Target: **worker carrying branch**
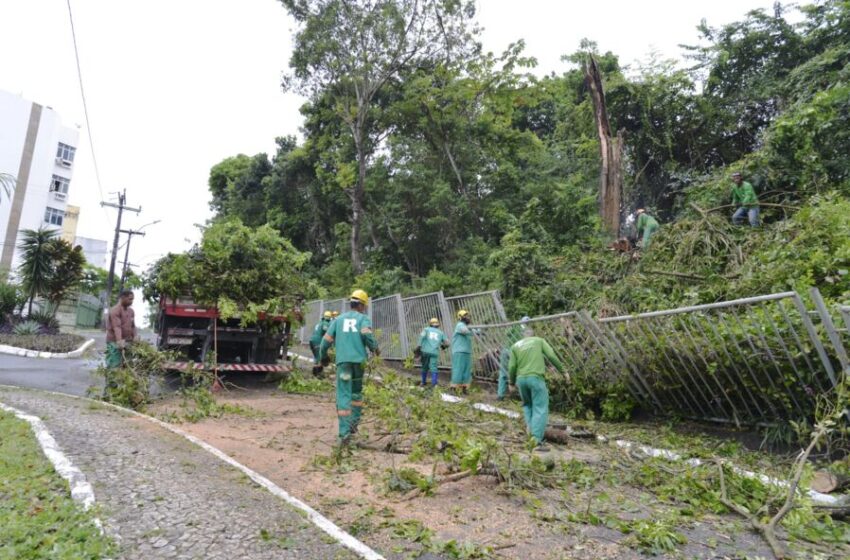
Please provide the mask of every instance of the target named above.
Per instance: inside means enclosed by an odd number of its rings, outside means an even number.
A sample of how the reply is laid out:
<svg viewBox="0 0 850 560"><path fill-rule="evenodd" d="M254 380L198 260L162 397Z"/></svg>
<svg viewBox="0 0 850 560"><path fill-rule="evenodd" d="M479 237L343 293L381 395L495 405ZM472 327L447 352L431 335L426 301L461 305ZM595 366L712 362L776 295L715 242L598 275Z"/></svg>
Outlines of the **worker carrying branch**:
<svg viewBox="0 0 850 560"><path fill-rule="evenodd" d="M546 365L547 361L570 380L563 365L548 342L542 338L534 336L533 330L527 325L523 331L524 338L511 346L509 369L510 385L518 388L522 403L523 412L528 431L537 443L536 450L542 452L550 450L543 444L545 430L548 422L549 406L549 395L545 379Z"/></svg>
<svg viewBox="0 0 850 560"><path fill-rule="evenodd" d="M636 212L637 216L636 227L636 231L638 236L642 235L642 249L646 250L650 247L651 238L660 227L658 221L652 216L648 214L644 208L639 208Z"/></svg>
<svg viewBox="0 0 850 560"><path fill-rule="evenodd" d="M367 293L360 289L355 289L350 296L350 310L342 314L332 322L322 340L320 348L320 356L323 364L328 363L328 351L331 345L336 346L336 402L339 427L339 443L346 446L350 441L351 435L357 432L362 413L363 401L363 386L364 364L368 357L367 348L375 355L380 355L378 344L373 334L371 321L365 313L369 300Z"/></svg>
<svg viewBox="0 0 850 560"><path fill-rule="evenodd" d="M421 382L420 386L427 387L428 372L431 376L431 386L436 387L438 383L438 371L439 353L441 349L448 348L448 340L443 331L439 328L440 324L438 318L433 318L429 320L429 325L421 332L418 349L421 361Z"/></svg>

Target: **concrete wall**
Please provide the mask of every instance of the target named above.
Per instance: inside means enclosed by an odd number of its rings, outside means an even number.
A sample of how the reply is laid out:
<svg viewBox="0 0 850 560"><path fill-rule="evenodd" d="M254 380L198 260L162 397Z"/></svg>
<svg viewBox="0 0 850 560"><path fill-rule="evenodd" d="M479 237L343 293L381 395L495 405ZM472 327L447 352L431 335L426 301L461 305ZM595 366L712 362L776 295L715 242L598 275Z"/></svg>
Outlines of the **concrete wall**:
<svg viewBox="0 0 850 560"><path fill-rule="evenodd" d="M94 239L77 236L73 244L81 246L87 261L91 264L98 267L106 269L107 265L108 246L108 242L105 240Z"/></svg>

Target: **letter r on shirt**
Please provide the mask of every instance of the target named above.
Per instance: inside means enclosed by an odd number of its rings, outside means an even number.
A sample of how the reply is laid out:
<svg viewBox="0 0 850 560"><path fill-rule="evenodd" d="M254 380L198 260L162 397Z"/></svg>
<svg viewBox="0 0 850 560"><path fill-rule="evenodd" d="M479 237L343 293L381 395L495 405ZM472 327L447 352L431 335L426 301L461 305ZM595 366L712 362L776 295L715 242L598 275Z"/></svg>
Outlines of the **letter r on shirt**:
<svg viewBox="0 0 850 560"><path fill-rule="evenodd" d="M343 324L343 332L357 332L356 326L357 320L355 319L344 319Z"/></svg>

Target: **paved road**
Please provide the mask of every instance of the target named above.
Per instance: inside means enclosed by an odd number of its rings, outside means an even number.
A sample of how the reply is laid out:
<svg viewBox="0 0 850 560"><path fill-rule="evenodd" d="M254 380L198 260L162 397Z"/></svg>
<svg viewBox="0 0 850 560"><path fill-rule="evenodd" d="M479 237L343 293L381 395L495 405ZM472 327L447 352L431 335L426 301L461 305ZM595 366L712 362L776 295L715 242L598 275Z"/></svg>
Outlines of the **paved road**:
<svg viewBox="0 0 850 560"><path fill-rule="evenodd" d="M23 389L0 388L0 401L41 417L60 446L93 486L100 514L110 534L117 535L121 549L120 557L128 559L171 558L178 559L347 559L356 557L306 520L302 514L251 481L243 474L185 439L147 421L88 401Z"/></svg>
<svg viewBox="0 0 850 560"><path fill-rule="evenodd" d="M91 385L101 385L91 373L100 359L99 353L90 353L92 357L85 359L50 359L24 358L0 353L0 384L36 388L83 396Z"/></svg>

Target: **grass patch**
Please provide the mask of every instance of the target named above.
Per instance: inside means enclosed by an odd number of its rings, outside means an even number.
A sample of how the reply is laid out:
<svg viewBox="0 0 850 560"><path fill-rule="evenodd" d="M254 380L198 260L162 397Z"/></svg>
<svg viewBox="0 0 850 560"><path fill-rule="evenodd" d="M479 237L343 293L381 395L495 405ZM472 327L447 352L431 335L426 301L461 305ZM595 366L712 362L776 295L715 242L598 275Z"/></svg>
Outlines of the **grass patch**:
<svg viewBox="0 0 850 560"><path fill-rule="evenodd" d="M106 557L116 552L116 545L98 530L93 521L93 513L85 511L71 499L67 483L56 474L52 466L43 455L31 432L29 424L6 413L0 411L0 497L0 557L31 560L40 559L94 559Z"/></svg>
<svg viewBox="0 0 850 560"><path fill-rule="evenodd" d="M78 349L87 339L81 335L62 333L64 334L46 334L18 335L5 333L0 335L0 344L31 350L56 353L64 353L73 351Z"/></svg>

